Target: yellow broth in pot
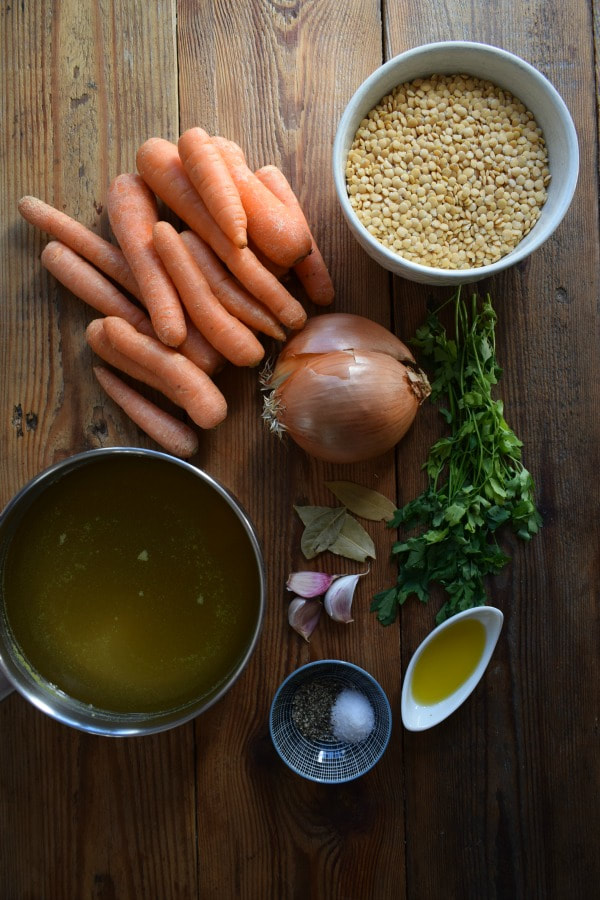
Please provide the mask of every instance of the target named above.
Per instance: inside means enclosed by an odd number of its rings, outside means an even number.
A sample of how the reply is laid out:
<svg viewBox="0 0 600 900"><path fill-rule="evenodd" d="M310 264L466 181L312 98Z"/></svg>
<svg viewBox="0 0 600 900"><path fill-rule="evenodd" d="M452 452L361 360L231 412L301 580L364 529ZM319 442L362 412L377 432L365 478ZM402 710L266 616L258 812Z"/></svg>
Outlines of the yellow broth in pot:
<svg viewBox="0 0 600 900"><path fill-rule="evenodd" d="M47 487L24 514L9 545L3 567L3 589L6 617L15 641L27 664L66 694L96 708L121 713L152 713L182 707L217 690L244 656L255 629L260 603L260 576L257 561L242 522L224 498L211 485L176 466L152 457L102 456Z"/></svg>

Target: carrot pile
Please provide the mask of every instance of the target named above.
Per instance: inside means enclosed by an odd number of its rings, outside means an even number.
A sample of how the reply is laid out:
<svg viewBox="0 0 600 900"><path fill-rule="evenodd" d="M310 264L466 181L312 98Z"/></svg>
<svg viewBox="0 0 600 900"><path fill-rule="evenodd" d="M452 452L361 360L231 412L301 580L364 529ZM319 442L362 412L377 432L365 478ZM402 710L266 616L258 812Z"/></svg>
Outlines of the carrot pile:
<svg viewBox="0 0 600 900"><path fill-rule="evenodd" d="M227 401L213 379L225 364L257 367L265 352L260 335L283 341L289 331L301 330L307 317L304 305L288 290L295 279L308 300L318 305L330 305L334 296L333 284L295 193L281 170L271 164L252 172L240 146L197 126L184 132L177 143L152 137L139 148L136 157L137 173L118 174L110 183L107 196L108 217L115 243L107 241L63 212L34 197L25 195L17 206L23 218L52 237L41 254L42 265L71 292L102 315L86 328L86 342L105 365L94 365L95 376L107 395L150 437L172 454L188 458L199 450L198 435L192 427L147 399L139 389L123 380L114 370L159 392L185 412L193 424L204 430L218 426L227 416ZM179 230L159 214L159 201L181 221Z"/></svg>

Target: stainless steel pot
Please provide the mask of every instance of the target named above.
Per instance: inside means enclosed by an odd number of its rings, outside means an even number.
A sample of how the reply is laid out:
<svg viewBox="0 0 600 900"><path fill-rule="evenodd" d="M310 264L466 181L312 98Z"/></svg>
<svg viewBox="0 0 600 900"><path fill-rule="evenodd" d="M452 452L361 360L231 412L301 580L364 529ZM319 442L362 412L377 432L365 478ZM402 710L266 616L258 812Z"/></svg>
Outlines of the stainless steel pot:
<svg viewBox="0 0 600 900"><path fill-rule="evenodd" d="M127 447L114 447L83 452L59 462L37 475L17 493L0 514L0 701L15 690L36 707L60 722L86 732L110 736L129 736L149 734L173 728L194 718L220 700L242 673L255 649L262 625L265 605L265 583L264 564L260 545L253 525L235 497L213 477L189 463L158 451ZM166 465L181 467L191 479L198 478L219 494L238 518L255 559L260 596L257 612L244 654L223 682L213 692L181 707L155 713L118 713L96 708L71 697L37 673L24 656L14 637L6 614L3 574L7 552L15 530L22 516L50 485L100 457L113 455L132 457L153 457Z"/></svg>

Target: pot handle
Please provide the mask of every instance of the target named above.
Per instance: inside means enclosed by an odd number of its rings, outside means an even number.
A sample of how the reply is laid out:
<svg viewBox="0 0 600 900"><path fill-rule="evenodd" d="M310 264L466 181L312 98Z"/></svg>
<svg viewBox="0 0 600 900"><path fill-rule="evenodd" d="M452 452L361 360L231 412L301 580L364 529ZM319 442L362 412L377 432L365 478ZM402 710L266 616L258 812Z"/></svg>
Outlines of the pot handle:
<svg viewBox="0 0 600 900"><path fill-rule="evenodd" d="M8 696L12 693L15 689L12 683L4 674L2 668L0 668L0 701L4 700Z"/></svg>

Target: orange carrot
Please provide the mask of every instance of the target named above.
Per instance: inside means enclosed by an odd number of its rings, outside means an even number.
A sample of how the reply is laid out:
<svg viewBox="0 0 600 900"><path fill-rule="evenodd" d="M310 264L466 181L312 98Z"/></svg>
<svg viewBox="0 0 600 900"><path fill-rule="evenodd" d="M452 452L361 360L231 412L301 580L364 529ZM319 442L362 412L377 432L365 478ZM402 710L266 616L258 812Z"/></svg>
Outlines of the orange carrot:
<svg viewBox="0 0 600 900"><path fill-rule="evenodd" d="M154 247L152 236L152 227L158 219L156 199L142 178L135 174L123 174L115 177L109 187L107 199L108 214L112 229L134 274L157 335L163 343L173 347L182 343L186 336L185 318L178 295Z"/></svg>
<svg viewBox="0 0 600 900"><path fill-rule="evenodd" d="M200 268L209 284L213 293L229 313L235 316L249 327L281 341L285 340L285 334L276 317L247 291L233 278L207 243L202 240L194 231L186 230L179 235Z"/></svg>
<svg viewBox="0 0 600 900"><path fill-rule="evenodd" d="M219 150L212 142L210 135L201 127L194 127L184 132L180 137L178 143L178 151L184 167L192 183L202 198L208 210L227 237L239 248L247 247L247 217L237 188Z"/></svg>
<svg viewBox="0 0 600 900"><path fill-rule="evenodd" d="M115 315L125 319L139 331L147 335L156 336L153 326L145 313L129 300L106 278L90 264L65 245L58 241L50 241L43 250L41 256L42 263L52 275L77 297L99 312L105 315ZM190 321L187 325L187 336L178 349L184 355L207 373L212 374L222 367L224 359Z"/></svg>
<svg viewBox="0 0 600 900"><path fill-rule="evenodd" d="M138 381L162 393L176 405L180 405L176 396L162 380L150 370L134 361L124 354L116 350L107 336L105 328L105 319L94 319L88 324L85 334L86 340L91 349L105 362Z"/></svg>
<svg viewBox="0 0 600 900"><path fill-rule="evenodd" d="M140 428L168 452L178 457L189 458L199 451L198 435L187 425L157 406L123 381L111 371L101 366L96 366L92 369L98 381L107 394L129 417Z"/></svg>
<svg viewBox="0 0 600 900"><path fill-rule="evenodd" d="M254 254L262 265L266 268L276 277L281 280L290 272L290 268L278 264L268 257L255 243L250 237L248 243L248 247Z"/></svg>
<svg viewBox="0 0 600 900"><path fill-rule="evenodd" d="M306 313L301 305L269 271L262 266L250 250L237 248L218 227L186 174L175 144L160 138L150 138L139 148L136 159L138 170L151 189L159 196L174 213L207 242L232 273L248 291L276 315L282 324L292 329L300 329L306 321Z"/></svg>
<svg viewBox="0 0 600 900"><path fill-rule="evenodd" d="M130 322L133 326L139 329L144 328L144 322L150 323L143 311L128 299L105 277L88 262L60 241L50 241L42 251L40 259L46 269L73 294L98 311L106 315L118 315Z"/></svg>
<svg viewBox="0 0 600 900"><path fill-rule="evenodd" d="M109 340L104 327L104 319L93 319L86 328L85 337L88 344L97 356L105 362L129 376L161 393L177 406L181 406L181 398L161 379L155 373L126 356L114 348ZM195 327L191 335L197 334L207 344L206 340ZM151 324L149 331L142 331L151 337L155 337ZM188 358L191 362L195 362L191 354ZM209 374L208 369L203 370Z"/></svg>
<svg viewBox="0 0 600 900"><path fill-rule="evenodd" d="M273 165L267 165L258 170L256 174L259 179L280 201L284 203L290 212L308 229L311 236L311 253L303 260L294 266L294 270L305 289L308 297L317 305L328 305L333 301L335 292L333 284L326 265L309 227L303 211L296 195L284 174L279 168Z"/></svg>
<svg viewBox="0 0 600 900"><path fill-rule="evenodd" d="M176 350L209 375L214 375L222 369L226 361L224 357L205 337L186 315L187 336Z"/></svg>
<svg viewBox="0 0 600 900"><path fill-rule="evenodd" d="M132 295L139 298L140 291L129 265L120 248L106 240L71 217L33 196L23 196L18 203L18 210L25 220L59 240L99 269L122 286Z"/></svg>
<svg viewBox="0 0 600 900"><path fill-rule="evenodd" d="M240 195L247 217L247 230L249 236L260 250L270 259L284 267L291 267L309 254L311 247L310 235L306 227L290 214L285 205L261 182L247 165L243 151L236 143L216 135L213 140L225 161Z"/></svg>
<svg viewBox="0 0 600 900"><path fill-rule="evenodd" d="M227 413L227 405L224 397L209 376L177 351L164 345L161 341L138 332L129 323L118 317L105 317L104 322L105 332L114 348L158 376L178 405L185 409L192 420L202 428L211 428L223 421Z"/></svg>
<svg viewBox="0 0 600 900"><path fill-rule="evenodd" d="M240 320L229 314L213 293L204 275L176 230L169 222L161 221L154 225L153 234L156 248L179 293L182 301L191 319L198 329L223 356L235 365L242 366L256 366L264 356L264 348L252 332Z"/></svg>
<svg viewBox="0 0 600 900"><path fill-rule="evenodd" d="M221 370L225 362L224 358L196 327L186 314L186 338L177 348L178 352L186 357L208 375L212 375ZM149 319L145 318L143 322L137 326L137 330L146 335L157 337L156 333ZM128 321L127 317L123 316Z"/></svg>

